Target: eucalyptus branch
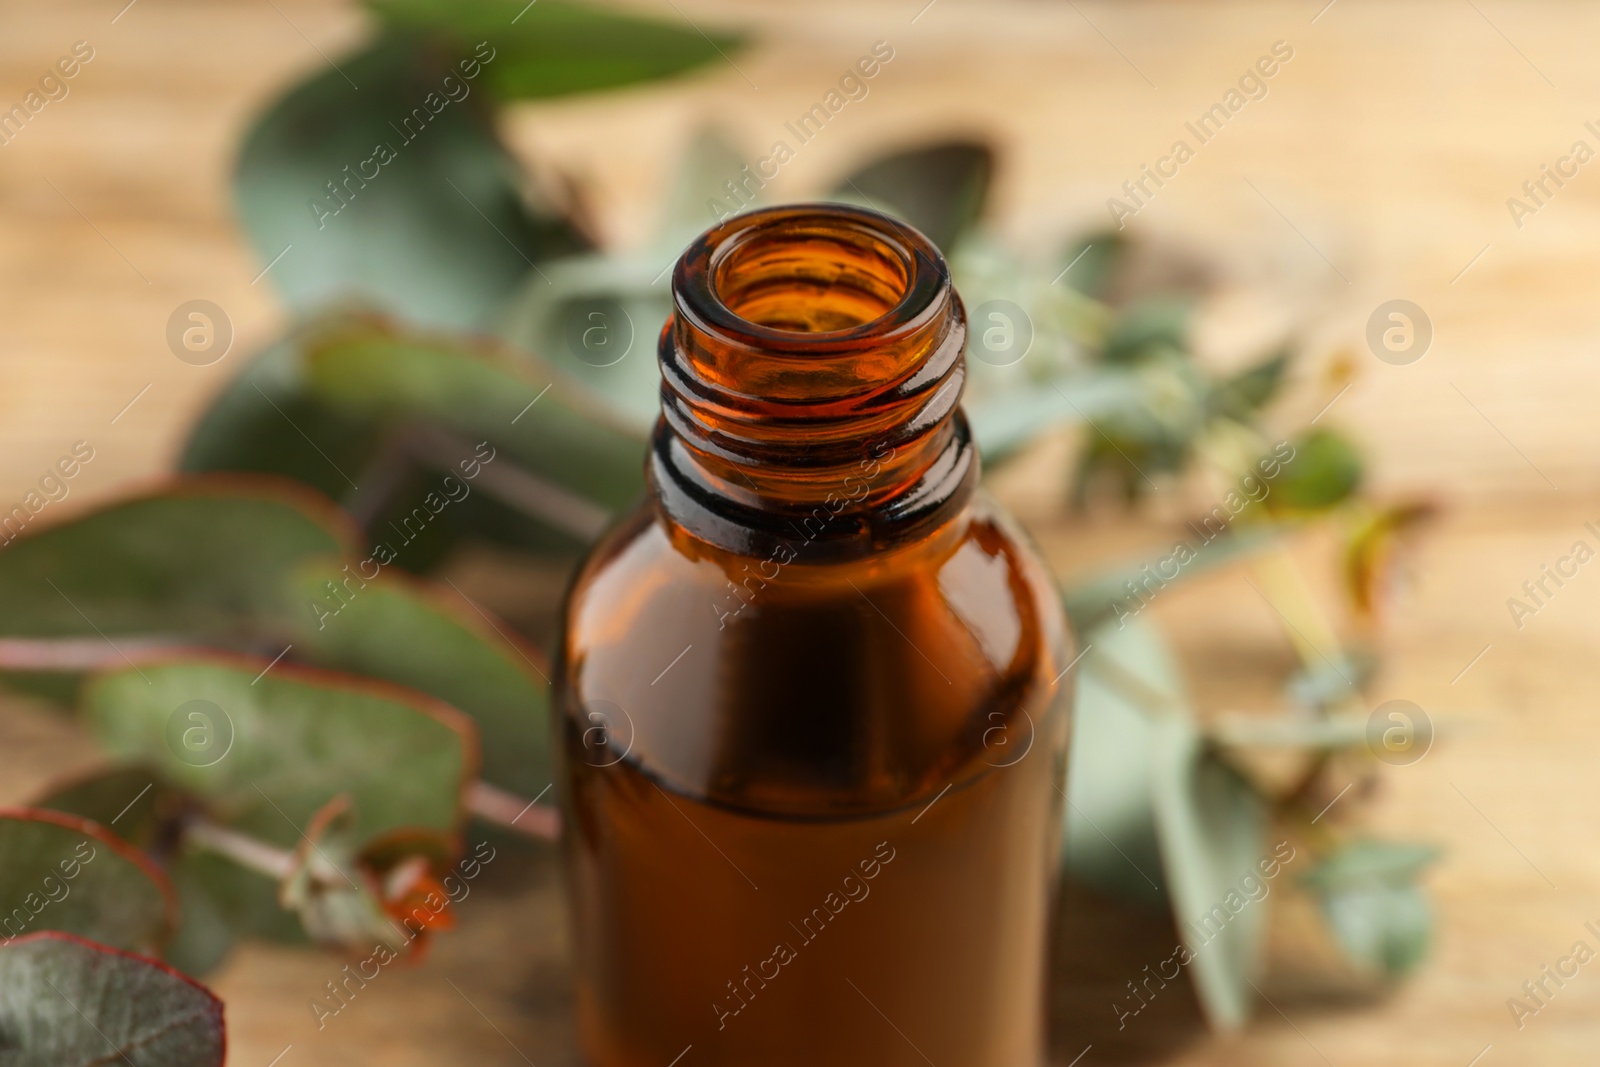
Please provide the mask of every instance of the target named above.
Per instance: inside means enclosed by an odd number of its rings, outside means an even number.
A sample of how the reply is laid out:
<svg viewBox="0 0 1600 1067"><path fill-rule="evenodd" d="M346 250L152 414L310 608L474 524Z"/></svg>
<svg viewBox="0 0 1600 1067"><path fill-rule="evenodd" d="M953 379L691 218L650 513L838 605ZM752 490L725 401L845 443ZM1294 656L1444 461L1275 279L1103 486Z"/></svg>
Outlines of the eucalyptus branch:
<svg viewBox="0 0 1600 1067"><path fill-rule="evenodd" d="M561 815L556 808L525 799L478 780L468 789L467 808L475 815L487 821L536 839L557 841L561 833Z"/></svg>
<svg viewBox="0 0 1600 1067"><path fill-rule="evenodd" d="M1251 564L1263 587L1260 591L1280 617L1303 664L1310 670L1328 665L1341 675L1350 686L1349 690L1334 703L1339 713L1359 715L1365 711L1359 698L1357 684L1347 676L1334 657L1341 657L1341 642L1317 605L1296 564L1285 547L1279 546L1270 550Z"/></svg>
<svg viewBox="0 0 1600 1067"><path fill-rule="evenodd" d="M187 822L184 827L184 836L186 840L232 860L240 865L268 876L275 881L281 881L290 874L294 866L293 853L213 822L199 816Z"/></svg>
<svg viewBox="0 0 1600 1067"><path fill-rule="evenodd" d="M0 638L0 669L23 672L96 670L126 665L128 657L189 647L172 638L119 638L115 646L106 638L67 637L63 638Z"/></svg>
<svg viewBox="0 0 1600 1067"><path fill-rule="evenodd" d="M478 470L476 486L513 509L586 542L593 540L610 523L611 513L591 501L514 463L509 457L497 463L485 463ZM412 459L438 469L454 470L457 460L473 455L473 447L462 439L434 427L420 427L403 439Z"/></svg>

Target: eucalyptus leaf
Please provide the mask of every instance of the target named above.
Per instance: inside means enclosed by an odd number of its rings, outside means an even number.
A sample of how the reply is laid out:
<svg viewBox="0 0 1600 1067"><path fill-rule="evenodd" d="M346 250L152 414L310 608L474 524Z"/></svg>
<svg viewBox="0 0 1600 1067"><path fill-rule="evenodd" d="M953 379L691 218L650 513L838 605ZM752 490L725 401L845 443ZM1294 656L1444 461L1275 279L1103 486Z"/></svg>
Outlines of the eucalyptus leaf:
<svg viewBox="0 0 1600 1067"><path fill-rule="evenodd" d="M1416 881L1439 856L1439 850L1430 846L1357 838L1329 856L1302 880L1317 896L1340 949L1359 967L1394 979L1412 970L1427 954L1434 924L1431 906Z"/></svg>
<svg viewBox="0 0 1600 1067"><path fill-rule="evenodd" d="M152 768L138 764L124 764L98 768L52 783L33 800L32 806L77 816L115 829L119 838L146 852L155 846L171 824L182 817L188 799L162 781Z"/></svg>
<svg viewBox="0 0 1600 1067"><path fill-rule="evenodd" d="M1213 414L1244 422L1251 420L1279 393L1286 378L1292 354L1286 349L1269 356L1261 362L1215 384L1210 391L1208 405Z"/></svg>
<svg viewBox="0 0 1600 1067"><path fill-rule="evenodd" d="M100 769L51 787L36 804L115 826L120 835L140 848L162 847L173 851L163 857L164 869L178 897L178 928L161 953L166 963L195 978L213 971L239 939L250 936L302 945L306 939L293 915L282 910L276 901L277 885L272 879L204 849L192 846L187 836L172 844L177 828L197 810L197 801L166 784L149 766L134 764Z"/></svg>
<svg viewBox="0 0 1600 1067"><path fill-rule="evenodd" d="M254 637L263 618L275 614L288 571L307 559L345 551L353 542L353 529L325 501L288 483L238 477L179 480L157 491L108 505L71 520L32 530L0 553L0 636L115 638L122 635L181 636L223 642Z"/></svg>
<svg viewBox="0 0 1600 1067"><path fill-rule="evenodd" d="M209 991L154 960L120 952L68 935L47 932L0 945L0 1024L6 1067L89 1067L124 1062L163 1067L223 1067L225 1043L222 1005Z"/></svg>
<svg viewBox="0 0 1600 1067"><path fill-rule="evenodd" d="M174 924L176 903L169 881L149 859L100 825L69 814L29 808L0 808L0 931L6 939L46 930L67 932L125 949L155 952L168 939Z"/></svg>
<svg viewBox="0 0 1600 1067"><path fill-rule="evenodd" d="M1417 885L1391 885L1354 887L1321 894L1322 909L1343 953L1361 968L1380 973L1387 978L1399 978L1410 972L1426 957L1433 935L1434 920L1431 903Z"/></svg>
<svg viewBox="0 0 1600 1067"><path fill-rule="evenodd" d="M559 380L538 380L521 364L500 350L447 337L405 333L376 321L354 320L328 332L308 353L307 372L316 396L346 412L433 423L471 442L493 442L516 464L568 494L609 512L629 507L642 490L646 435L598 407Z"/></svg>
<svg viewBox="0 0 1600 1067"><path fill-rule="evenodd" d="M1133 622L1125 627L1104 626L1084 632L1085 651L1076 670L1076 690L1065 824L1064 866L1073 877L1119 898L1159 904L1167 895L1155 820L1152 793L1154 719L1182 702L1177 666L1160 633L1147 623ZM1170 706L1152 710L1127 688L1126 680L1130 676L1169 698Z"/></svg>
<svg viewBox="0 0 1600 1067"><path fill-rule="evenodd" d="M1405 842L1395 842L1371 838L1357 838L1324 859L1302 879L1306 885L1319 891L1375 884L1408 884L1439 859L1441 852L1437 846Z"/></svg>
<svg viewBox="0 0 1600 1067"><path fill-rule="evenodd" d="M1282 470L1274 482L1272 494L1265 500L1268 510L1310 512L1326 510L1349 498L1361 485L1364 473L1364 463L1354 444L1342 434L1330 429L1315 429L1293 441L1294 457L1282 465Z"/></svg>
<svg viewBox="0 0 1600 1067"><path fill-rule="evenodd" d="M415 580L385 574L373 580L348 579L330 566L310 564L294 577L295 599L306 604L295 650L314 664L401 684L436 697L472 716L482 739L484 781L530 799L544 792L551 782L548 667L542 654L456 592L431 588ZM346 599L335 598L328 590L331 581Z"/></svg>
<svg viewBox="0 0 1600 1067"><path fill-rule="evenodd" d="M1127 362L1138 358L1157 348L1180 352L1188 351L1188 334L1193 316L1194 302L1187 297L1148 297L1130 305L1119 314L1105 342L1104 356L1110 362Z"/></svg>
<svg viewBox="0 0 1600 1067"><path fill-rule="evenodd" d="M317 395L306 373L309 354L331 334L350 331L352 322L364 329L392 329L362 318L337 315L307 322L251 362L194 426L179 463L185 471L270 473L287 476L317 488L362 516L369 541L388 538L428 493L440 487L441 472L456 473L456 459L416 454L406 446L426 436L425 417L408 409L346 403ZM399 566L418 571L438 561L462 536L475 535L512 547L541 551L579 546L591 536L554 528L487 494L479 493L453 506L419 535L394 546Z"/></svg>
<svg viewBox="0 0 1600 1067"><path fill-rule="evenodd" d="M403 33L387 33L363 51L331 62L267 109L246 136L235 173L239 219L273 281L293 309L302 311L342 300L370 304L432 326L482 326L523 275L545 260L581 249L586 244L564 220L526 207L517 166L497 141L480 79L504 76L473 46L423 41Z"/></svg>
<svg viewBox="0 0 1600 1067"><path fill-rule="evenodd" d="M186 974L198 978L210 973L220 965L238 941L238 936L219 900L192 876L186 864L178 863L171 868L170 875L178 895L181 917L177 933L167 947L163 957L170 965Z"/></svg>
<svg viewBox="0 0 1600 1067"><path fill-rule="evenodd" d="M484 66L484 80L501 98L545 98L628 85L673 76L727 56L739 47L740 37L722 32L703 33L692 24L666 22L596 5L550 0L479 0L467 6L440 0L368 0L368 6L392 26L462 43L487 41L495 58Z"/></svg>
<svg viewBox="0 0 1600 1067"><path fill-rule="evenodd" d="M964 401L963 406L986 464L1007 458L1053 427L1100 420L1114 413L1125 411L1141 403L1142 387L1137 377L1121 370L1094 370L1056 377L1042 382L1027 382L1002 392L987 393Z"/></svg>
<svg viewBox="0 0 1600 1067"><path fill-rule="evenodd" d="M1154 803L1158 833L1176 923L1191 958L1188 967L1207 1021L1218 1030L1236 1029L1248 1019L1254 999L1253 981L1258 976L1265 923L1267 880L1288 859L1270 846L1266 835L1267 815L1264 801L1241 776L1210 753L1196 724L1187 716L1168 716L1157 721L1152 749Z"/></svg>
<svg viewBox="0 0 1600 1067"><path fill-rule="evenodd" d="M1104 473L1119 482L1124 496L1130 500L1161 489L1154 477L1183 471L1209 421L1203 399L1209 382L1199 364L1168 344L1152 344L1139 349L1137 357L1110 364L1127 368L1136 377L1138 402L1115 410L1094 421L1082 452L1074 498L1081 506L1094 477Z"/></svg>
<svg viewBox="0 0 1600 1067"><path fill-rule="evenodd" d="M905 220L947 252L975 227L984 208L994 167L993 151L985 144L967 141L953 141L898 152L879 158L846 176L832 189L834 197L882 211Z"/></svg>
<svg viewBox="0 0 1600 1067"><path fill-rule="evenodd" d="M1105 231L1074 242L1068 245L1061 258L1062 270L1057 276L1059 281L1090 297L1103 298L1115 274L1125 259L1127 248L1127 239L1116 231Z"/></svg>
<svg viewBox="0 0 1600 1067"><path fill-rule="evenodd" d="M1438 505L1428 500L1408 500L1382 507L1360 516L1345 536L1341 573L1344 589L1352 605L1365 620L1373 620L1393 584L1401 557L1417 528L1438 515Z"/></svg>
<svg viewBox="0 0 1600 1067"><path fill-rule="evenodd" d="M248 660L196 656L156 662L99 676L86 688L84 713L91 730L106 748L122 758L143 760L159 768L164 778L204 800L213 819L269 843L293 848L310 818L337 794L349 793L357 805L357 836L363 841L394 829L414 826L452 834L461 825L463 792L477 771L477 736L471 722L457 710L422 694L364 679Z"/></svg>
<svg viewBox="0 0 1600 1067"><path fill-rule="evenodd" d="M177 933L164 955L168 962L188 974L198 977L212 972L242 938L258 938L288 945L306 945L309 941L296 915L282 907L278 900L279 886L274 879L203 848L184 845L170 867L172 880L179 894L181 922Z"/></svg>
<svg viewBox="0 0 1600 1067"><path fill-rule="evenodd" d="M178 461L183 472L241 472L280 475L308 485L334 500L354 505L365 502L357 496L358 480L380 449L384 427L376 418L338 409L310 395L303 375L303 354L309 330L303 326L250 360L239 374L228 383L193 424Z"/></svg>

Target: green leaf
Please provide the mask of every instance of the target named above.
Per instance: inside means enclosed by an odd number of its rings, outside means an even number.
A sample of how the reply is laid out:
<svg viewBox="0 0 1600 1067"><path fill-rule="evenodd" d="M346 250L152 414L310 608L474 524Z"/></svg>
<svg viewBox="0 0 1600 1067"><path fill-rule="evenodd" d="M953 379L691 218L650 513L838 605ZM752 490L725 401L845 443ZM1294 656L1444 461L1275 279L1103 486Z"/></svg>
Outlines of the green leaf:
<svg viewBox="0 0 1600 1067"><path fill-rule="evenodd" d="M1194 309L1193 300L1182 297L1145 298L1131 305L1118 316L1105 342L1104 355L1109 362L1129 362L1158 347L1183 352L1188 351L1188 332Z"/></svg>
<svg viewBox="0 0 1600 1067"><path fill-rule="evenodd" d="M1362 968L1393 978L1404 975L1425 957L1432 937L1433 919L1430 904L1416 883L1423 871L1438 859L1439 850L1430 846L1358 838L1327 858L1302 880L1316 893L1337 942L1348 958Z"/></svg>
<svg viewBox="0 0 1600 1067"><path fill-rule="evenodd" d="M402 333L375 322L356 321L329 333L309 352L307 372L315 394L340 410L362 415L432 422L471 442L489 441L500 447L513 462L570 495L610 512L629 507L642 490L646 437L634 427L587 403L580 394L558 381L539 381L500 349L468 345L455 338Z"/></svg>
<svg viewBox="0 0 1600 1067"><path fill-rule="evenodd" d="M341 300L370 304L427 324L456 327L482 326L523 275L545 259L579 250L585 244L563 220L524 207L519 169L496 139L481 83L467 77L458 64L474 61L470 50L388 33L362 52L341 59L289 91L263 114L245 138L236 173L236 200L241 221L270 277L292 308L301 311Z"/></svg>
<svg viewBox="0 0 1600 1067"><path fill-rule="evenodd" d="M332 500L356 504L356 482L380 450L384 427L377 419L337 409L310 394L303 376L303 350L315 328L301 327L253 358L223 389L191 427L177 465L184 472L236 472L281 475L314 488Z"/></svg>
<svg viewBox="0 0 1600 1067"><path fill-rule="evenodd" d="M1096 419L1086 440L1074 493L1075 501L1081 506L1095 475L1104 474L1118 482L1125 498L1131 500L1159 489L1154 476L1181 472L1190 461L1197 441L1208 426L1204 401L1207 379L1198 364L1168 344L1153 344L1138 350L1137 357L1113 365L1128 369L1136 379L1137 402Z"/></svg>
<svg viewBox="0 0 1600 1067"><path fill-rule="evenodd" d="M1207 402L1212 415L1230 418L1242 422L1248 422L1277 395L1284 383L1292 355L1286 348L1249 368L1217 383L1212 388Z"/></svg>
<svg viewBox="0 0 1600 1067"><path fill-rule="evenodd" d="M194 878L187 864L180 861L170 868L170 875L178 895L181 919L177 933L167 947L164 957L171 966L193 977L202 977L219 967L238 940L236 932L216 897ZM264 901L265 907L276 908L276 901Z"/></svg>
<svg viewBox="0 0 1600 1067"><path fill-rule="evenodd" d="M628 505L642 489L645 442L655 414L619 412L604 402L603 395L553 373L549 366L480 341L408 332L381 319L336 315L306 325L252 363L198 424L182 457L184 469L270 471L303 480L344 501L365 517L371 540L387 540L405 568L426 567L463 534L535 551L582 546L603 527L612 511ZM475 484L469 498L453 503L415 540L394 533L431 492L438 495L444 472L460 476L455 451L470 459L474 443L490 440L510 454ZM658 381L648 341L641 335L631 360ZM439 445L441 428L461 436Z"/></svg>
<svg viewBox="0 0 1600 1067"><path fill-rule="evenodd" d="M1165 900L1166 890L1153 808L1151 756L1156 718L1181 705L1176 665L1159 632L1145 623L1133 622L1124 627L1104 626L1085 632L1085 651L1077 669L1065 832L1064 865L1069 874L1116 897L1158 902ZM1150 692L1166 699L1166 703L1147 699Z"/></svg>
<svg viewBox="0 0 1600 1067"><path fill-rule="evenodd" d="M274 879L200 847L184 847L170 867L172 880L179 894L181 922L177 933L164 955L169 963L188 974L200 977L214 970L239 940L252 937L290 945L305 945L309 941L296 915L280 906L278 884Z"/></svg>
<svg viewBox="0 0 1600 1067"><path fill-rule="evenodd" d="M46 933L0 945L0 1025L7 1067L93 1067L126 1061L152 1067L223 1067L225 1041L222 1003L202 987L155 961L107 948L69 935Z"/></svg>
<svg viewBox="0 0 1600 1067"><path fill-rule="evenodd" d="M302 945L306 939L293 915L282 910L277 901L277 884L273 880L203 849L189 847L184 839L165 861L165 871L178 898L178 927L161 954L170 965L196 978L215 969L240 937L253 936ZM52 786L35 804L115 826L124 838L143 850L169 843L184 818L194 812L197 802L160 780L154 769L138 764L101 769Z"/></svg>
<svg viewBox="0 0 1600 1067"><path fill-rule="evenodd" d="M1106 231L1072 243L1066 249L1061 258L1062 273L1058 276L1061 282L1090 297L1103 298L1118 268L1124 260L1127 250L1127 240L1118 231Z"/></svg>
<svg viewBox="0 0 1600 1067"><path fill-rule="evenodd" d="M833 188L832 197L884 211L913 225L946 253L976 225L983 211L994 166L992 150L985 144L963 140L920 147L884 156L847 175Z"/></svg>
<svg viewBox="0 0 1600 1067"><path fill-rule="evenodd" d="M188 799L163 782L152 768L137 763L99 768L55 782L34 799L32 806L73 815L107 826L115 826L118 837L141 850L148 851L157 845L160 838L183 816Z"/></svg>
<svg viewBox="0 0 1600 1067"><path fill-rule="evenodd" d="M456 593L431 588L418 581L386 575L364 584L359 577L349 586L348 600L335 600L324 583L339 576L327 566L309 565L294 578L296 601L322 605L322 611L304 610L296 651L318 665L397 683L436 697L473 717L482 739L484 781L530 799L544 791L552 780L547 669L543 655Z"/></svg>
<svg viewBox="0 0 1600 1067"><path fill-rule="evenodd" d="M121 758L144 760L159 768L164 778L203 799L214 819L270 843L293 848L311 817L338 793L349 793L358 806L357 836L363 841L400 827L421 827L451 834L461 825L463 792L477 772L477 739L471 723L459 711L418 693L361 679L278 664L267 671L268 662L207 656L169 659L99 676L86 688L84 713L92 730L107 749Z"/></svg>
<svg viewBox="0 0 1600 1067"><path fill-rule="evenodd" d="M169 882L148 858L99 824L68 814L31 808L0 808L0 909L0 933L7 939L45 930L61 931L87 937L120 948L154 951L166 941L174 926L176 902Z"/></svg>
<svg viewBox="0 0 1600 1067"><path fill-rule="evenodd" d="M1325 859L1302 878L1306 885L1319 891L1346 888L1361 885L1402 885L1411 883L1440 857L1442 851L1435 846L1367 838L1361 838L1350 842Z"/></svg>
<svg viewBox="0 0 1600 1067"><path fill-rule="evenodd" d="M1176 664L1156 629L1131 620L1124 626L1092 630L1080 670L1069 778L1067 865L1077 876L1122 895L1157 899L1155 866L1190 957L1190 972L1207 1019L1218 1029L1236 1028L1247 1018L1260 949L1267 867L1275 855L1267 849L1265 805L1249 784L1208 751L1189 711Z"/></svg>
<svg viewBox="0 0 1600 1067"><path fill-rule="evenodd" d="M1282 465L1281 474L1274 480L1272 492L1265 502L1269 510L1311 512L1326 510L1348 498L1359 488L1363 478L1363 461L1354 444L1334 430L1317 429L1295 440L1293 457Z"/></svg>
<svg viewBox="0 0 1600 1067"><path fill-rule="evenodd" d="M1107 414L1132 408L1142 401L1142 386L1136 377L1120 370L1094 371L1061 376L1042 382L1027 382L1018 387L964 401L963 406L985 463L1003 460L1035 439L1039 434L1053 427L1103 419Z"/></svg>
<svg viewBox="0 0 1600 1067"><path fill-rule="evenodd" d="M691 24L664 22L594 5L542 0L533 5L521 0L481 0L466 6L438 0L368 0L368 6L394 26L461 42L486 42L478 58L489 57L483 68L484 81L505 98L544 98L617 87L668 77L725 57L740 45L739 37L723 33L702 33Z"/></svg>
<svg viewBox="0 0 1600 1067"><path fill-rule="evenodd" d="M1214 1029L1234 1030L1247 1020L1255 997L1252 983L1259 972L1266 906L1262 863L1274 862L1267 841L1265 804L1249 784L1210 752L1193 720L1185 716L1170 716L1157 721L1152 749L1154 810L1175 919L1191 959L1189 968L1203 1011Z"/></svg>
<svg viewBox="0 0 1600 1067"><path fill-rule="evenodd" d="M263 616L275 613L288 571L309 558L345 551L353 542L353 530L326 502L288 483L238 478L183 479L156 491L102 507L79 518L31 531L0 553L0 636L52 637L185 636L220 642L253 637Z"/></svg>

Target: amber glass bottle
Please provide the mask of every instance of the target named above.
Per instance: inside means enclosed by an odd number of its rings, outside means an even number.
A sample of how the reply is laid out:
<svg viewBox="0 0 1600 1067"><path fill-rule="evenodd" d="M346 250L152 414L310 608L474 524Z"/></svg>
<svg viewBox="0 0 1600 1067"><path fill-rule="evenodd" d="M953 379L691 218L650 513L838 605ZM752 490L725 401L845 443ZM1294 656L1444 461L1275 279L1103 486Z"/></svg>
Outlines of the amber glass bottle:
<svg viewBox="0 0 1600 1067"><path fill-rule="evenodd" d="M1068 715L1057 689L1070 641L1049 579L1010 523L977 488L979 462L961 410L966 320L941 255L924 237L879 214L838 206L807 205L745 214L711 230L689 247L673 273L674 311L661 336L662 410L648 464L650 499L602 540L576 579L565 610L558 692L581 1042L594 1067L893 1067L1031 1067L1041 1061L1047 928L1057 855Z"/></svg>

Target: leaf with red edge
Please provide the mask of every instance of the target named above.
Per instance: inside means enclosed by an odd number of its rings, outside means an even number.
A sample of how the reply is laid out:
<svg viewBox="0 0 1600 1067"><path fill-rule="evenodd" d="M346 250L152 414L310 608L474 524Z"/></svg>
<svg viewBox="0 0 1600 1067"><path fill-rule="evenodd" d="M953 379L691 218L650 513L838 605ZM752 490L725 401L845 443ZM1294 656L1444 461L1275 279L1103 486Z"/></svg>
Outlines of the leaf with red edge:
<svg viewBox="0 0 1600 1067"><path fill-rule="evenodd" d="M46 930L70 932L121 948L156 951L168 940L176 924L176 899L169 881L148 858L99 824L74 815L32 808L0 808L0 936L9 938Z"/></svg>
<svg viewBox="0 0 1600 1067"><path fill-rule="evenodd" d="M62 933L41 933L0 945L0 1060L8 1067L98 1067L125 1062L156 1067L223 1067L226 1044L222 1003L207 990L158 962Z"/></svg>
<svg viewBox="0 0 1600 1067"><path fill-rule="evenodd" d="M452 707L416 691L353 676L240 657L193 654L103 674L86 686L84 712L91 729L114 755L154 764L168 781L200 798L215 820L279 847L294 848L312 817L337 794L349 793L357 806L355 837L359 843L400 827L421 827L454 835L462 822L464 792L478 771L478 737L471 720Z"/></svg>
<svg viewBox="0 0 1600 1067"><path fill-rule="evenodd" d="M543 496L572 533L597 534L605 514L631 507L643 490L648 434L547 369L536 369L504 345L408 329L382 319L352 317L332 321L306 352L304 372L312 394L335 409L352 415L430 424L469 442L490 442L491 480L512 464L545 483Z"/></svg>
<svg viewBox="0 0 1600 1067"><path fill-rule="evenodd" d="M298 570L293 579L296 599L304 603L295 653L318 665L396 682L439 698L470 715L477 725L483 741L483 778L491 784L530 799L543 792L553 780L550 749L548 664L542 653L519 638L511 628L484 613L459 593L402 575L383 574L371 581L338 573L333 566L315 562ZM333 597L325 583L333 580L342 597Z"/></svg>
<svg viewBox="0 0 1600 1067"><path fill-rule="evenodd" d="M114 639L126 635L165 638L199 638L210 644L258 638L264 619L278 615L286 573L310 557L341 553L354 548L354 527L324 499L288 481L258 477L231 476L174 480L150 491L54 523L29 526L0 552L0 637ZM121 662L114 648L105 653Z"/></svg>
<svg viewBox="0 0 1600 1067"><path fill-rule="evenodd" d="M32 801L31 806L70 814L114 828L118 836L140 850L151 850L175 825L193 803L161 780L153 768L138 763L98 767L59 778L49 783Z"/></svg>

